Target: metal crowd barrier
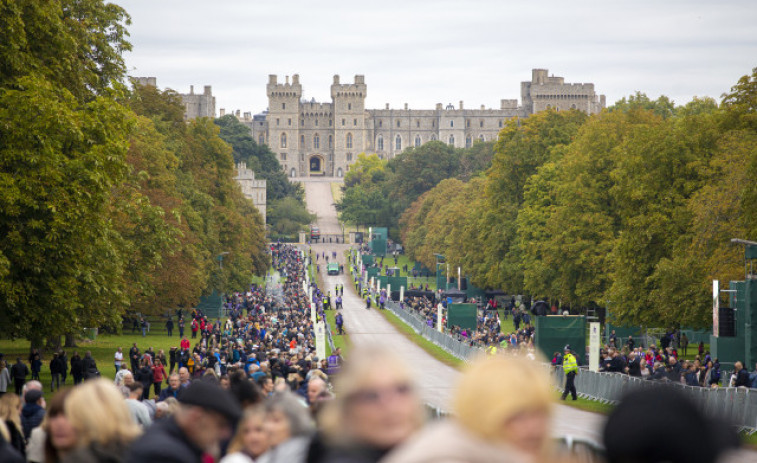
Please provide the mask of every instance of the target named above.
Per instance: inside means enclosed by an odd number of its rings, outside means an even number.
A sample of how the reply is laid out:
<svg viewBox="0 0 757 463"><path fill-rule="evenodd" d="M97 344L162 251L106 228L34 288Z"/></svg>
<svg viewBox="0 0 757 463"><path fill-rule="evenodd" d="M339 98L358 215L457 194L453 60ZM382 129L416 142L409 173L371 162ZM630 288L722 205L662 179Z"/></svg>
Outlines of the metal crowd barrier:
<svg viewBox="0 0 757 463"><path fill-rule="evenodd" d="M593 372L582 368L574 381L580 397L608 404L617 404L628 391L637 388L649 389L667 386L678 387L708 415L723 418L750 434L757 432L757 391L744 388L709 388L688 386L681 384L662 381L652 381L617 373ZM413 311L400 307L399 303L389 300L384 306L411 327L423 337L457 358L467 362L484 351L459 341L428 326L422 316ZM564 374L562 368L555 368L545 363L545 368L551 369L555 386L561 388L564 383Z"/></svg>

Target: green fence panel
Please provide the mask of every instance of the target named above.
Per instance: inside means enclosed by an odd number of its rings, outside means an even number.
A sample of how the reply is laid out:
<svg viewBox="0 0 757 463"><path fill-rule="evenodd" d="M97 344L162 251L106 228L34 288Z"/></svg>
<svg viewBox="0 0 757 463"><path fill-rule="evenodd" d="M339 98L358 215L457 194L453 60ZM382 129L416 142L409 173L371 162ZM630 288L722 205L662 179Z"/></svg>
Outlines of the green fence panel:
<svg viewBox="0 0 757 463"><path fill-rule="evenodd" d="M475 331L477 327L477 304L457 303L455 304L449 304L447 308L447 328L451 328L453 326L457 326Z"/></svg>
<svg viewBox="0 0 757 463"><path fill-rule="evenodd" d="M535 342L537 347L544 354L546 358L551 359L554 352L558 352L562 353L566 344L570 345L574 353L579 364L584 363L586 343L586 318L583 316L566 316L559 315L555 316L539 316L535 317Z"/></svg>

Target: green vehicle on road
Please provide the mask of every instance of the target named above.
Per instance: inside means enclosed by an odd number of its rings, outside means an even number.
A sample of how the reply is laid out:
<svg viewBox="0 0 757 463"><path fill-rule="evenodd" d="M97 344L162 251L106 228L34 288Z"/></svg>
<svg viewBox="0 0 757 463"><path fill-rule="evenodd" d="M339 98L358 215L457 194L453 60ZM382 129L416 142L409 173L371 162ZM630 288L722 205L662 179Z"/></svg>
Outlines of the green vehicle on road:
<svg viewBox="0 0 757 463"><path fill-rule="evenodd" d="M332 262L327 265L327 271L328 275L338 275L339 273L339 264L335 262Z"/></svg>

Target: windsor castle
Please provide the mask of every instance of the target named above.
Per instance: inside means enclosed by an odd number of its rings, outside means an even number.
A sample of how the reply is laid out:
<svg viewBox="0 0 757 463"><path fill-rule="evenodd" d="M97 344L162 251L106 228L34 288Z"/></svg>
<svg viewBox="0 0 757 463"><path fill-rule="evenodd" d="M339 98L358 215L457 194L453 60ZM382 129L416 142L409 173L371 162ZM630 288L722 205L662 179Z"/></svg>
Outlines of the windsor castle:
<svg viewBox="0 0 757 463"><path fill-rule="evenodd" d="M521 104L516 100L502 99L498 109L489 108L467 109L461 100L458 106L437 104L434 109L394 109L387 106L383 109L365 109L367 87L364 76L356 75L353 83L342 83L338 75L334 76L331 88L331 102L304 101L302 87L298 74L279 82L277 75L270 75L266 88L269 105L267 111L253 116L249 113L235 115L249 127L255 140L261 144L266 144L277 156L285 172L291 177L323 176L330 177L343 177L359 153L375 153L383 159L390 159L409 147L417 147L429 141L438 140L458 148L469 147L477 141L494 141L506 120L525 117L546 109L563 110L576 109L591 114L599 113L605 106L605 96L596 94L593 83L565 83L563 77L550 76L547 69L533 69L531 81L521 82ZM215 102L208 86L202 95L184 95L188 118L215 115ZM201 111L203 101L212 101L212 108Z"/></svg>

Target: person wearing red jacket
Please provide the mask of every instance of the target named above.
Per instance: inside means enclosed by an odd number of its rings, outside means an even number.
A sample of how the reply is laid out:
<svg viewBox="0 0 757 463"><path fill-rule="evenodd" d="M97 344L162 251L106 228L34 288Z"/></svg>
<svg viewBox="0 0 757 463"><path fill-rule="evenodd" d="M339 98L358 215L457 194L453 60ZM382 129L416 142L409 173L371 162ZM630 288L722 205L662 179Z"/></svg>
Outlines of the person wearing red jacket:
<svg viewBox="0 0 757 463"><path fill-rule="evenodd" d="M153 376L153 384L155 398L160 396L162 383L166 377L166 372L164 367L160 359L156 359L154 365L152 366Z"/></svg>

